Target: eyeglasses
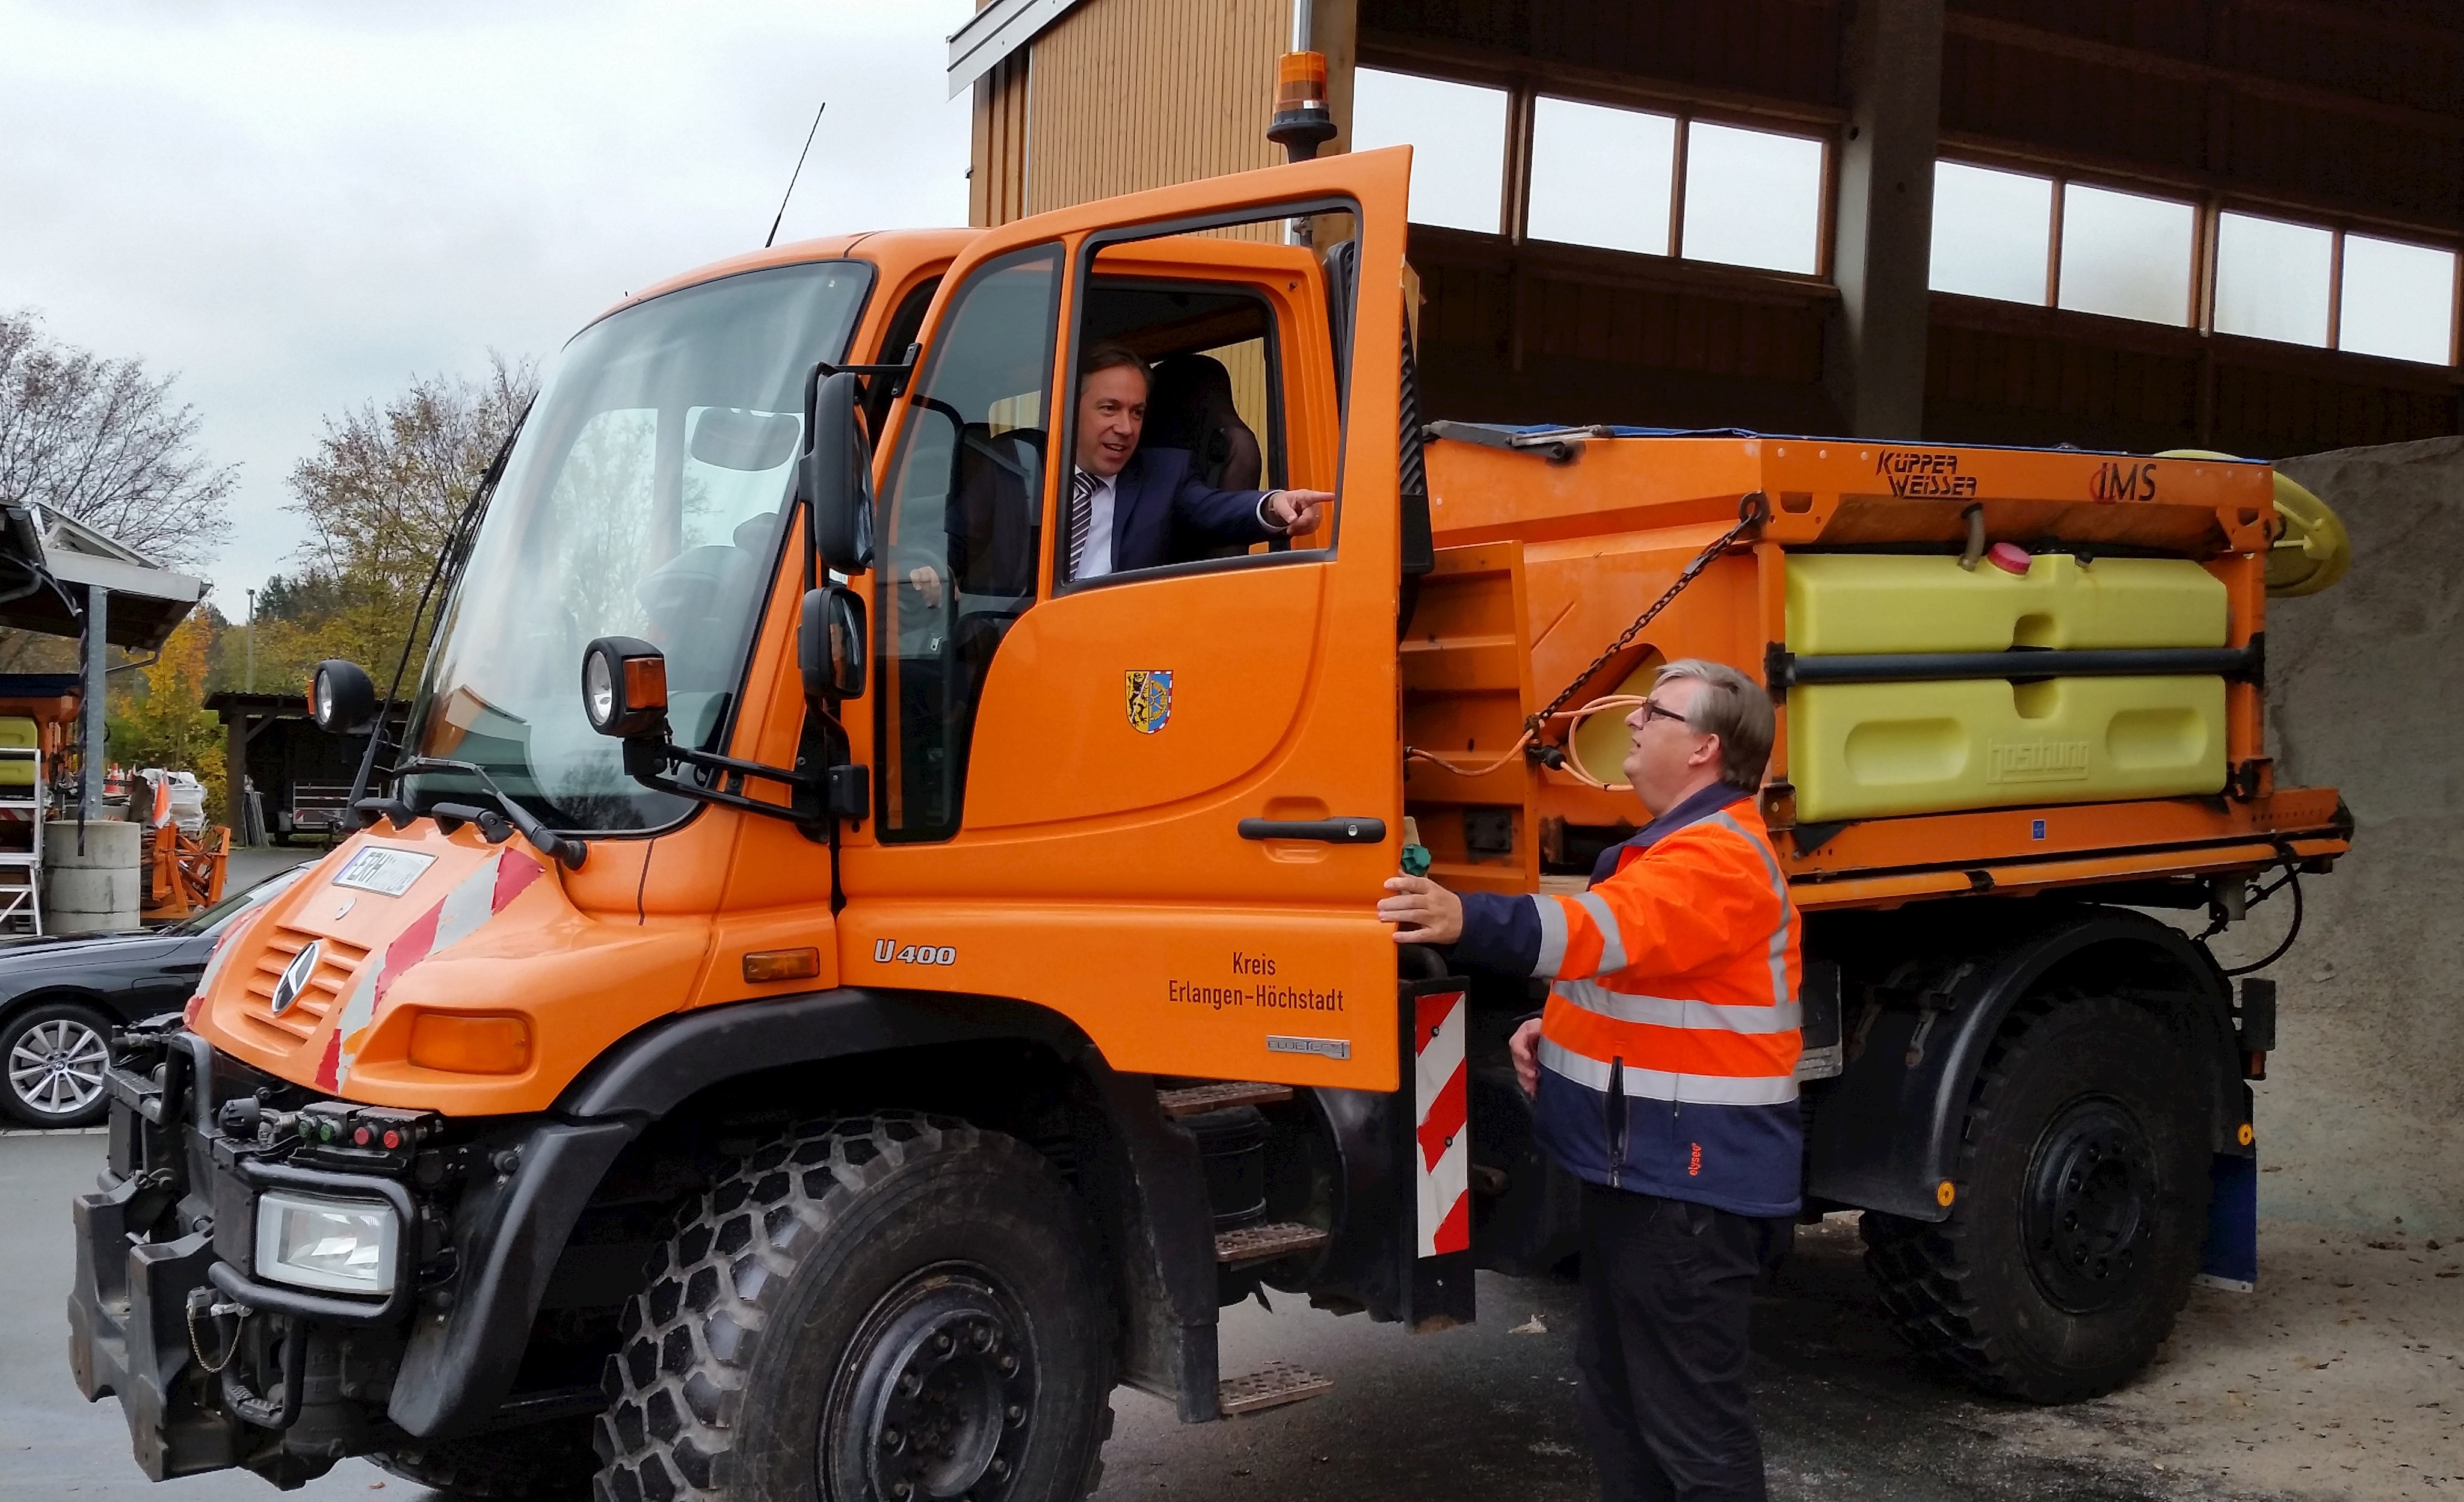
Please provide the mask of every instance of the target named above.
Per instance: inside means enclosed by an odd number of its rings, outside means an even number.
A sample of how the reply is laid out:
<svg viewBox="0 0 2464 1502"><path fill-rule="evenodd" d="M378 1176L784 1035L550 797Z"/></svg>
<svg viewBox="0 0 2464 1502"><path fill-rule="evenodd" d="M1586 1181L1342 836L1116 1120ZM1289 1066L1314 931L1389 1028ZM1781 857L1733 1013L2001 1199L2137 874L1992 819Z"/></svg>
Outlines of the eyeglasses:
<svg viewBox="0 0 2464 1502"><path fill-rule="evenodd" d="M1686 716L1683 713L1669 710L1656 702L1646 699L1640 707L1643 715L1643 722L1646 727L1653 718L1664 718L1681 723L1686 722Z"/></svg>

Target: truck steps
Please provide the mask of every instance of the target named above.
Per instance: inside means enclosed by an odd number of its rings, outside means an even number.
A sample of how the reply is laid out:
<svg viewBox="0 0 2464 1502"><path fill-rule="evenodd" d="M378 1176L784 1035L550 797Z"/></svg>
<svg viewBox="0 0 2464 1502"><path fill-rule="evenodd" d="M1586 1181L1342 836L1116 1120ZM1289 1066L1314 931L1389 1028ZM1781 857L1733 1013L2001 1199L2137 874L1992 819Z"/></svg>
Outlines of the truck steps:
<svg viewBox="0 0 2464 1502"><path fill-rule="evenodd" d="M1158 1091L1159 1102L1168 1116L1180 1117L1237 1107L1283 1102L1292 1098L1292 1088L1286 1085L1256 1082L1220 1082L1197 1086Z"/></svg>
<svg viewBox="0 0 2464 1502"><path fill-rule="evenodd" d="M1315 1226L1293 1223L1271 1223L1235 1228L1219 1232L1216 1237L1218 1263L1228 1266L1265 1261L1321 1247L1331 1239L1328 1232Z"/></svg>
<svg viewBox="0 0 2464 1502"><path fill-rule="evenodd" d="M1219 1380L1219 1402L1221 1412L1226 1417L1258 1411L1320 1396L1331 1390L1332 1380L1286 1362L1275 1360L1254 1374Z"/></svg>

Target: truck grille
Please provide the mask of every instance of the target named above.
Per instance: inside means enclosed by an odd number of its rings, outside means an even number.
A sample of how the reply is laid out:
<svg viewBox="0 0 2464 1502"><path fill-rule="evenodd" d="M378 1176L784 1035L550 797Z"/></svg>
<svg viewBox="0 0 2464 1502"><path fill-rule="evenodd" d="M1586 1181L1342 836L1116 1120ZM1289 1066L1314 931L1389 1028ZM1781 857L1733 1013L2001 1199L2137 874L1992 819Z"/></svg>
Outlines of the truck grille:
<svg viewBox="0 0 2464 1502"><path fill-rule="evenodd" d="M329 936L320 936L285 924L275 927L247 980L240 1015L245 1023L268 1042L286 1047L308 1039L339 1007L368 951ZM278 1016L274 1012L273 998L276 983L293 960L312 941L321 944L315 970L291 1005Z"/></svg>

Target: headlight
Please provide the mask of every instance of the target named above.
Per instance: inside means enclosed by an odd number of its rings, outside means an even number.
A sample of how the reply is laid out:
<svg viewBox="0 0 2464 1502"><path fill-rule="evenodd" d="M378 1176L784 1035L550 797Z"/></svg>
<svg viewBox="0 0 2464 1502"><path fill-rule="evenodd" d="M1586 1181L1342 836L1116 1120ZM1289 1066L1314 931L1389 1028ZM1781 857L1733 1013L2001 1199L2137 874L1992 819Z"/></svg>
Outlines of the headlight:
<svg viewBox="0 0 2464 1502"><path fill-rule="evenodd" d="M388 1295L395 1286L398 1224L393 1208L382 1203L334 1199L285 1191L269 1191L259 1197L256 1212L254 1271L261 1278L302 1287L377 1296Z"/></svg>

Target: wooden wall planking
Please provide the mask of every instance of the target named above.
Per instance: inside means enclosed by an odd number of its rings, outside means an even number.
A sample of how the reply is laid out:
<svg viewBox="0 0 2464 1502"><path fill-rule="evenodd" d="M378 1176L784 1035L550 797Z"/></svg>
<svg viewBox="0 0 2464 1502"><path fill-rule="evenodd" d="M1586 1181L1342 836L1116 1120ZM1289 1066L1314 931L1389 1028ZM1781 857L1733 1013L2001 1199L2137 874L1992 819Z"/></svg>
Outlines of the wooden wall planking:
<svg viewBox="0 0 2464 1502"><path fill-rule="evenodd" d="M1035 82L1028 135L1028 212L1041 211L1110 196L1275 165L1283 155L1265 136L1275 98L1277 60L1288 40L1288 0L1103 0L1075 9L1032 44ZM1280 239L1278 226L1265 223L1241 232L1243 238Z"/></svg>
<svg viewBox="0 0 2464 1502"><path fill-rule="evenodd" d="M1027 160L1030 53L1023 49L1004 59L975 84L970 175L970 225L978 228L998 227L1026 213Z"/></svg>

